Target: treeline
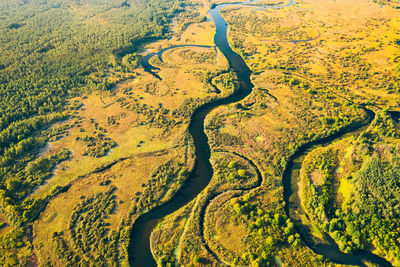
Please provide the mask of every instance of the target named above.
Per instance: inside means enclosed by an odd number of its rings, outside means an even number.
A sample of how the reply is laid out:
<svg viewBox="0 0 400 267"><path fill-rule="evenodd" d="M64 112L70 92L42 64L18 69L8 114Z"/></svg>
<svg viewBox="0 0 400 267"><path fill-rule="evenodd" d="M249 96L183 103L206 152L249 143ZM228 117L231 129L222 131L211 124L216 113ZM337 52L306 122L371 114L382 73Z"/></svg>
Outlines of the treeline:
<svg viewBox="0 0 400 267"><path fill-rule="evenodd" d="M142 192L137 192L135 197L133 197L134 206L130 213L133 214L141 214L149 210L155 206L160 204L167 199L171 198L181 186L187 178L189 173L186 167L181 163L170 160L165 163L161 164L154 172L151 177L152 177L146 184L142 184L143 189Z"/></svg>
<svg viewBox="0 0 400 267"><path fill-rule="evenodd" d="M331 218L334 213L336 205L334 197L335 172L338 167L338 150L333 148L331 149L326 149L322 148L304 162L302 167L300 181L301 179L301 195L304 200L302 204L306 210L313 210L313 212L309 215L312 221L316 221L322 223ZM313 181L309 178L314 171L315 176L321 175L317 181Z"/></svg>

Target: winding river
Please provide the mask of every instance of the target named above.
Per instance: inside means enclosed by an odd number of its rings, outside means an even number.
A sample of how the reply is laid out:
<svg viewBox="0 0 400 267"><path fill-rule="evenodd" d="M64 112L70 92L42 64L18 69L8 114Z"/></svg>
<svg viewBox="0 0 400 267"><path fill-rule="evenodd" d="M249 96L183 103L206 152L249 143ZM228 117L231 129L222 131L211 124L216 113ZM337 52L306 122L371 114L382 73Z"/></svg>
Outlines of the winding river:
<svg viewBox="0 0 400 267"><path fill-rule="evenodd" d="M204 122L206 117L211 111L217 107L237 102L243 99L251 93L253 86L250 79L251 71L241 57L232 50L228 43L227 36L227 24L219 12L222 7L240 4L221 4L210 10L210 14L216 26L216 32L214 40L216 45L227 59L232 70L237 74L240 84L239 89L232 95L201 106L193 114L189 126L189 132L193 138L195 149L195 162L194 167L185 184L169 202L155 208L149 212L139 217L133 225L131 233L130 243L128 248L129 254L129 261L131 266L157 266L153 258L150 247L150 236L152 231L159 221L167 215L172 213L185 205L192 200L207 186L213 175L213 170L209 159L211 155L207 137L204 131Z"/></svg>
<svg viewBox="0 0 400 267"><path fill-rule="evenodd" d="M185 184L170 201L153 209L136 220L132 227L129 248L129 262L131 266L156 266L150 247L150 234L161 219L182 207L195 198L209 183L214 173L210 161L210 148L207 137L204 131L204 122L207 115L214 109L220 106L237 102L243 99L252 92L253 85L250 78L252 72L246 64L242 57L233 51L229 45L227 38L227 24L220 13L220 8L248 4L258 1L254 0L248 2L218 5L209 11L216 27L216 33L214 39L216 45L228 60L231 69L237 74L240 85L239 89L232 95L201 106L193 113L189 126L189 132L193 138L195 150L195 162L194 167ZM296 219L302 208L297 204L296 197L292 192L297 192L296 181L296 175L306 154L317 146L325 145L344 136L357 134L363 128L359 127L350 132L333 135L323 140L304 145L299 151L290 158L283 177L284 193L284 198L287 204L285 208L286 213L295 223L296 228L302 239L312 250L337 263L350 264L363 266L364 259L382 266L391 266L385 260L368 252L363 252L353 255L348 255L340 252L334 242L327 237L330 242L325 245L315 244L309 238L307 226L301 225ZM156 53L152 53L144 57L141 62L145 70L161 80L155 71L157 69L148 62L156 54L162 62L162 53L173 48L196 45L183 45L166 48ZM261 9L272 8L282 8L294 4L293 0L283 6L275 6L261 7ZM374 114L371 110L368 124L372 119ZM208 247L209 253L214 254Z"/></svg>
<svg viewBox="0 0 400 267"><path fill-rule="evenodd" d="M333 142L352 136L357 136L369 126L376 114L371 110L364 108L368 115L368 119L360 125L352 128L344 130L319 140L304 144L297 152L290 157L283 175L283 192L285 203L285 211L287 215L291 219L295 226L296 231L300 234L302 241L311 249L316 253L322 255L326 258L336 263L360 266L366 266L365 261L373 263L379 266L393 266L384 259L367 251L362 251L352 254L346 254L342 252L332 238L328 235L324 233L325 243L318 243L313 240L311 232L310 225L306 225L301 222L300 217L306 215L302 208L298 192L298 185L301 167L304 160L311 151L320 147L329 145Z"/></svg>

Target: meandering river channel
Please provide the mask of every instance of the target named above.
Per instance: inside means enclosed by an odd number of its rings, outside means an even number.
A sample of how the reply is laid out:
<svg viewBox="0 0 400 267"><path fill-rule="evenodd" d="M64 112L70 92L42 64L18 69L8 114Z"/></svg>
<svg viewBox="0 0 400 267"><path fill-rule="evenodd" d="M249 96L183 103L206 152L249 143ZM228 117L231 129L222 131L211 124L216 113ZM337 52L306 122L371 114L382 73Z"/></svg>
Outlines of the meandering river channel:
<svg viewBox="0 0 400 267"><path fill-rule="evenodd" d="M194 167L185 184L170 201L162 205L139 217L135 222L133 226L129 248L129 261L131 266L156 266L150 248L150 236L153 229L161 219L179 209L192 200L207 186L213 175L213 170L210 161L211 154L207 136L204 131L204 122L206 117L211 111L217 107L237 102L243 99L251 93L253 86L250 79L251 72L241 56L232 51L227 39L227 24L219 12L222 7L239 4L223 4L211 9L209 13L213 20L216 26L215 43L227 59L232 70L237 74L240 84L239 89L232 95L227 97L204 105L200 107L193 113L189 126L189 131L193 139L195 148L195 162ZM142 64L145 68L149 65Z"/></svg>
<svg viewBox="0 0 400 267"><path fill-rule="evenodd" d="M220 10L225 7L242 5L257 2L255 0L241 3L227 4L221 4L208 11L216 26L216 33L214 39L216 45L228 60L231 70L237 74L240 85L239 89L232 95L201 106L193 113L189 126L189 131L193 139L195 148L195 162L194 167L185 184L169 202L155 208L138 218L133 225L128 249L129 253L129 262L131 266L140 267L156 266L150 247L150 234L161 219L182 207L195 198L209 183L214 173L210 161L210 148L207 137L204 131L204 122L207 115L215 108L240 101L252 92L253 85L250 78L252 72L246 64L242 57L233 51L229 45L227 38L227 23L221 15ZM367 252L355 255L348 255L338 252L337 246L332 242L326 245L317 245L308 239L306 226L300 225L294 217L296 228L301 234L302 240L314 251L337 263L363 265L362 260L367 260L380 265L389 265L385 260ZM290 160L283 179L285 199L287 204L285 209L289 217L302 208L298 205L293 204L292 195L297 195L296 185L292 186L292 174L298 171L304 158L308 151L316 146L323 145L343 136L344 133L332 136L320 141L303 146ZM161 61L162 53L172 47L156 53L152 53L143 58L142 65L145 70L160 78L155 72L156 68L149 63L151 57L158 55ZM281 8L291 6L294 2L290 0L290 3L283 6L274 6L262 7L262 9L271 8ZM356 129L349 134L357 134ZM369 116L372 118L373 113Z"/></svg>
<svg viewBox="0 0 400 267"><path fill-rule="evenodd" d="M365 261L381 266L393 266L384 259L367 251L362 251L352 254L346 254L340 251L337 245L329 235L324 234L325 243L320 243L314 242L310 229L310 225L306 225L301 222L300 217L306 215L301 206L301 202L299 198L298 187L300 172L303 161L310 152L320 147L330 145L332 142L344 139L349 137L358 135L367 128L375 117L375 113L371 110L364 108L368 115L368 119L363 123L358 126L342 131L322 139L303 145L289 160L283 175L283 182L285 206L285 211L288 217L292 220L295 225L296 230L300 235L303 242L316 253L322 255L326 258L336 263L360 266L366 266Z"/></svg>

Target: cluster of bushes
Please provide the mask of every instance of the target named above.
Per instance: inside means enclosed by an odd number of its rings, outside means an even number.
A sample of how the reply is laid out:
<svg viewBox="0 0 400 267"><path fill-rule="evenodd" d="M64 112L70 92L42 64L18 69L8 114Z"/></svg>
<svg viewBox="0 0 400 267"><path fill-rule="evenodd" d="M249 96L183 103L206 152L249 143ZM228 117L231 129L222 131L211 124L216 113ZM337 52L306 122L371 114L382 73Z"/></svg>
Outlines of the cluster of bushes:
<svg viewBox="0 0 400 267"><path fill-rule="evenodd" d="M267 210L263 209L261 203L257 202L250 194L246 194L241 197L231 199L230 206L236 216L237 223L246 225L247 230L248 228L250 238L242 255L238 255L234 261L234 264L258 266L268 266L274 264L277 252L283 247L291 246L298 247L300 246L300 236L295 232L294 225L283 213L283 211L279 209L275 210Z"/></svg>
<svg viewBox="0 0 400 267"><path fill-rule="evenodd" d="M0 132L0 167L8 168L15 164L13 162L18 160L22 157L26 156L26 154L34 150L39 148L41 143L35 144L35 138L31 136L38 131L43 130L51 124L66 118L65 114L57 113L50 114L38 116L21 121L11 123L11 124Z"/></svg>
<svg viewBox="0 0 400 267"><path fill-rule="evenodd" d="M173 196L175 192L179 189L186 179L189 173L186 167L181 163L171 160L164 163L157 168L153 173L150 179L147 184L143 184L143 192L137 192L136 196L133 199L135 203L133 209L131 210L131 214L137 214L139 215L160 204L164 201L167 200Z"/></svg>
<svg viewBox="0 0 400 267"><path fill-rule="evenodd" d="M19 177L13 181L14 180L8 180L6 186L7 190L11 191L16 193L21 191L22 188L26 187L26 189L23 189L24 193L29 192L35 188L43 183L46 179L50 178L55 167L61 162L69 159L71 155L70 151L66 149L63 149L59 152L54 154L47 157L41 157L38 159L29 163L26 168L26 169L19 173ZM24 180L23 184L19 184L19 188L14 187L16 182L17 185L21 180ZM25 195L21 195L21 197Z"/></svg>
<svg viewBox="0 0 400 267"><path fill-rule="evenodd" d="M126 113L122 113L118 115L114 115L107 117L107 125L109 126L116 127L120 124L119 121L121 119L126 117L127 116Z"/></svg>
<svg viewBox="0 0 400 267"><path fill-rule="evenodd" d="M110 138L105 136L104 134L99 134L95 137L86 135L84 138L77 137L78 142L79 140L81 141L85 144L87 148L86 149L83 153L84 156L96 157L100 157L105 156L110 149L118 145L117 144L117 143Z"/></svg>
<svg viewBox="0 0 400 267"><path fill-rule="evenodd" d="M400 131L398 128L387 110L381 110L376 113L376 117L372 125L373 128L376 133L380 136L392 137L396 138L400 138Z"/></svg>
<svg viewBox="0 0 400 267"><path fill-rule="evenodd" d="M38 186L51 176L56 165L65 160L69 159L71 154L69 150L63 149L61 151L47 157L42 157L29 163L26 167L22 169L14 176L10 177L5 181L4 186L0 191L1 209L5 211L5 213L9 220L17 225L19 225L24 222L29 222L36 218L36 215L41 211L40 207L42 207L42 199L33 199L29 198L21 203L20 202Z"/></svg>
<svg viewBox="0 0 400 267"><path fill-rule="evenodd" d="M160 104L157 106L150 106L144 103L144 104L140 102L140 99L133 98L132 96L128 96L128 98L119 98L117 101L121 103L121 107L127 110L135 111L137 113L141 115L138 125L151 125L152 127L163 128L168 128L171 126L175 125L176 121L175 118L168 116L171 111L165 108Z"/></svg>
<svg viewBox="0 0 400 267"><path fill-rule="evenodd" d="M373 247L379 250L380 255L386 255L391 259L398 263L400 262L400 233L398 230L400 226L398 219L400 212L400 185L398 181L400 174L399 150L394 148L389 147L384 153L392 154L392 158L388 159L382 154L378 152L371 156L366 156L360 170L355 173L351 183L354 187L354 194L349 201L343 208L342 214L337 217L342 218L346 229L335 229L340 232L336 235L344 235L352 241L351 250L355 250L359 248L369 248ZM350 250L348 246L344 246L345 251Z"/></svg>
<svg viewBox="0 0 400 267"><path fill-rule="evenodd" d="M216 53L214 51L208 52L202 52L200 53L192 50L192 49L186 48L188 49L183 49L179 50L179 56L180 56L185 60L189 60L193 61L194 64L199 64L206 63L210 64L214 62Z"/></svg>
<svg viewBox="0 0 400 267"><path fill-rule="evenodd" d="M335 203L333 194L335 181L335 173L338 166L338 151L335 149L324 149L322 148L315 154L305 160L302 167L300 177L300 190L303 201L302 204L306 210L313 211L310 216L313 221L317 221L321 224L324 223L332 217L335 209ZM322 175L320 184L315 184L309 178L316 169Z"/></svg>
<svg viewBox="0 0 400 267"><path fill-rule="evenodd" d="M392 5L397 1L393 0L373 0L373 3L375 3L381 6L386 5L392 6L398 9L399 7L395 5Z"/></svg>
<svg viewBox="0 0 400 267"><path fill-rule="evenodd" d="M207 71L201 70L192 70L193 75L199 79L203 83L210 85L214 90L212 91L209 89L207 93L213 92L214 93L221 93L224 95L229 95L233 93L238 90L239 86L238 80L235 73L229 70L221 70L215 71L205 70Z"/></svg>
<svg viewBox="0 0 400 267"><path fill-rule="evenodd" d="M188 1L186 4L185 8L185 12L180 13L178 17L177 21L183 21L183 23L179 24L179 27L176 27L175 31L175 35L179 41L182 34L187 28L187 27L193 23L199 22L197 23L203 22L207 20L207 17L204 17L200 16L200 14L196 9L203 4L196 2Z"/></svg>
<svg viewBox="0 0 400 267"><path fill-rule="evenodd" d="M55 245L55 252L58 258L63 260L64 264L77 266L94 265L105 266L105 264L115 265L118 259L117 245L118 235L115 231L110 231L105 220L112 213L116 206L115 196L113 193L116 188L111 186L104 192L95 194L95 195L84 200L75 207L70 219L68 239L64 233L54 232L52 238ZM70 246L66 240L71 240Z"/></svg>
<svg viewBox="0 0 400 267"><path fill-rule="evenodd" d="M232 135L232 134L216 131L210 139L213 145L218 146L225 145L232 146L239 145L237 146L243 145L243 140L239 137Z"/></svg>
<svg viewBox="0 0 400 267"><path fill-rule="evenodd" d="M230 72L222 73L214 77L211 82L221 91L230 94L234 93L239 87L240 86L237 80L236 74L234 74L231 70Z"/></svg>
<svg viewBox="0 0 400 267"><path fill-rule="evenodd" d="M0 255L0 260L1 260L4 266L16 266L20 263L18 257L14 251L23 247L27 245L27 240L23 237L27 236L23 228L19 227L20 228L17 228L12 231L5 234L0 237L0 249L5 252Z"/></svg>
<svg viewBox="0 0 400 267"><path fill-rule="evenodd" d="M124 67L128 68L128 70L132 70L136 68L140 62L141 56L136 53L126 54L122 59L121 62Z"/></svg>
<svg viewBox="0 0 400 267"><path fill-rule="evenodd" d="M206 103L211 102L214 98L215 97L208 96L206 98L200 99L189 97L191 98L186 98L182 104L175 110L172 113L173 116L178 116L182 118L184 120L189 120L195 109L201 106Z"/></svg>
<svg viewBox="0 0 400 267"><path fill-rule="evenodd" d="M106 155L112 148L117 146L118 144L110 138L106 136L107 130L100 126L94 119L90 119L90 122L94 124L94 133L93 131L94 136L85 135L84 137L77 136L75 139L76 141L80 141L86 146L86 150L83 153L84 156L97 157L101 157ZM114 122L114 126L117 122L116 121L119 117L124 115L119 115L121 116L116 116L108 117L108 123ZM80 122L76 121L76 127L80 127ZM82 133L86 131L84 128L79 128Z"/></svg>
<svg viewBox="0 0 400 267"><path fill-rule="evenodd" d="M301 173L301 182L302 204L310 218L321 230L329 233L343 252L351 253L361 249L376 250L378 254L384 256L395 264L400 263L400 238L398 217L400 213L400 185L398 181L400 174L400 168L399 147L395 145L384 144L380 143L388 133L399 131L397 126L385 111L379 111L370 128L361 134L353 144L353 149L350 159L343 159L334 148L322 148L304 161ZM351 191L342 201L342 206L336 206L337 190L332 190L333 186L338 184L336 180L336 170L340 163L346 172L342 178L347 181L346 189ZM310 180L311 173L315 169L321 170L324 175L323 184L317 185ZM325 191L324 188L331 188Z"/></svg>

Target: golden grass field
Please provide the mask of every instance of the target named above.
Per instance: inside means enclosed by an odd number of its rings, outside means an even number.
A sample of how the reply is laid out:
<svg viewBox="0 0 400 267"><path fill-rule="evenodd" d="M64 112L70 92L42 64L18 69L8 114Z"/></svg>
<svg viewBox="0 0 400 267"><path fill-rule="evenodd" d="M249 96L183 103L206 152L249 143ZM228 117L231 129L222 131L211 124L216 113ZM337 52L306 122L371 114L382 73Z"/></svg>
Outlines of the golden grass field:
<svg viewBox="0 0 400 267"><path fill-rule="evenodd" d="M298 145L331 129L321 123L322 117L343 116L342 126L362 120L365 116L363 111L350 103L346 98L358 103L368 103L373 99L377 105L398 109L398 91L382 86L393 81L397 75L395 62L400 50L394 41L398 38L399 13L390 6L383 6L365 1L324 1L300 1L291 7L283 9L272 9L256 12L251 7L234 7L225 9L223 14L229 25L229 36L231 44L238 53L242 55L253 72L252 81L255 87L251 95L241 102L242 108L235 104L215 109L207 119L206 127L211 146L214 151L222 149L236 152L249 158L257 164L266 177L265 182L269 187L261 189L264 197L274 195L276 201L282 199L280 181L285 159L295 150ZM210 213L206 213L205 224L213 234L206 237L206 241L220 260L228 264L238 264L234 260L253 245L255 241L249 241L254 234L245 226L250 222L233 222L232 207L226 202L234 196L221 196L210 203L204 203ZM193 242L195 234L188 235L189 230L184 231L180 239L176 236L184 229L181 223L174 233L173 227L164 230L164 234L158 231L154 244L172 235L183 244L182 239L191 244L186 250L180 246L180 253L174 252L180 264L195 264L194 255L212 262L214 258L203 249L200 241ZM298 248L283 246L277 249L278 258L285 264L316 259L314 254L304 247ZM169 246L158 244L158 250L152 251L157 255L170 255L174 254ZM348 194L349 188L345 184L337 183L338 191ZM321 173L315 171L311 176L316 183L321 183ZM188 207L176 213L175 218L185 210L185 218L189 218ZM281 207L277 209L266 206L265 211L273 212L282 211ZM293 77L299 82L295 87L289 83ZM269 197L257 203L274 203ZM360 71L364 69L368 78L359 77ZM199 196L196 203L201 203L205 196ZM192 212L199 212L200 207L193 207ZM310 40L304 43L294 41ZM356 120L350 123L350 117Z"/></svg>
<svg viewBox="0 0 400 267"><path fill-rule="evenodd" d="M206 189L192 202L163 220L152 234L152 250L157 260L170 260L186 266L216 264L215 258L204 248L200 228L204 227L204 241L223 263L242 265L256 264L249 255L260 251L266 241L255 234L250 226L256 220L249 215L248 220L232 211L234 201L245 199L263 214L278 214L284 216L281 180L286 160L300 145L363 120L366 115L364 111L342 97L348 98L357 103L369 103L372 99L376 105L399 109L399 91L394 83L400 47L394 43L400 36L400 12L389 6L383 6L364 0L300 0L290 7L253 12L253 7L237 7L225 9L223 14L229 25L229 40L235 51L243 56L252 71L253 92L238 105L234 104L214 109L207 118L205 126L212 152L211 161L215 169L214 177ZM70 111L72 118L65 123L70 125L67 136L50 143L40 156L49 156L67 147L72 153L72 158L58 165L52 177L32 194L32 198L45 197L57 186L71 185L68 190L53 197L33 226L34 252L40 264L50 262L57 267L64 264L55 254L55 245L52 238L54 232L64 232L68 245L73 246L68 238L70 217L76 206L83 200L108 189L102 182L109 180L117 188L114 193L117 205L106 221L110 230L124 231L123 221L128 220L131 224L135 218L130 212L134 204L133 200L160 165L172 159L183 164L190 170L193 164L192 144L187 132L189 118L172 112L185 108L188 101L199 102L225 96L233 92L223 90L219 96L203 77L208 73L218 74L229 69L228 63L220 51L209 48L181 47L163 53L163 62L154 56L150 63L161 69L157 73L163 80L157 79L139 66L110 92L90 92L69 102L83 104L79 109ZM183 13L174 21L172 38L143 45L143 55L176 45L193 44L213 46L215 29L212 21L200 21ZM271 254L283 266L292 266L300 262L322 262L321 258L299 241L290 242L285 239ZM96 158L83 154L87 148L81 139L86 136L95 137L100 133L118 143L104 156ZM223 168L225 159L238 162L253 174L240 183L229 179ZM245 187L254 182L255 173L245 160L220 150L238 153L253 161L261 171L263 182L260 187L247 191ZM345 201L353 189L343 180L338 182L339 202ZM211 5L210 1L200 0L194 8L199 17L206 16ZM340 121L334 125L323 124L323 117L339 117ZM321 174L316 170L311 175L313 183L321 184ZM117 81L123 74L115 72L108 79ZM282 1L259 1L255 4L278 4ZM199 225L200 213L203 209L205 214L203 226ZM104 171L96 172L97 167L108 166ZM211 3L235 2L218 0ZM6 226L1 232L13 230ZM0 215L0 222L7 221ZM311 39L307 42L292 42ZM75 10L77 14L85 11Z"/></svg>
<svg viewBox="0 0 400 267"><path fill-rule="evenodd" d="M212 48L183 48L168 51L163 55L164 63L155 58L151 62L160 68L158 75L164 80L159 80L139 68L133 73L133 77L121 82L111 92L95 92L69 100L73 103L83 103L79 110L72 110L73 117L67 123L71 126L66 136L49 144L40 156L51 155L64 148L70 149L73 158L58 165L52 177L32 194L31 197L45 197L57 186L71 185L67 192L58 195L52 199L33 227L34 251L40 263L50 262L57 265L63 265L54 253L53 232L68 232L70 216L77 204L96 193L106 191L108 187L99 183L109 180L118 188L115 192L117 207L108 217L109 229L118 231L122 220L129 218L133 196L142 190L142 185L150 179L152 173L159 165L172 159L185 164L191 169L193 156L188 150L190 144L186 139L189 119L178 115L174 116L171 111L177 110L189 100L200 100L209 97L220 97L232 92L222 92L220 96L212 92L211 86L198 77L207 71L216 72L225 71L227 67L226 59L217 51ZM180 36L181 42L174 39L161 41L147 45L144 49L156 51L161 48L184 43L212 45L213 28L208 21L190 25ZM84 155L85 146L79 138L87 136L95 136L101 132L118 144L104 156L97 158ZM161 107L170 112L165 115L166 119L174 119L176 123L164 126L149 122L149 116L139 110L144 107L155 112ZM95 171L98 167L112 165L99 173ZM112 75L109 80L115 79Z"/></svg>
<svg viewBox="0 0 400 267"><path fill-rule="evenodd" d="M290 7L282 9L271 9L254 13L248 8L232 9L226 16L231 25L230 36L233 45L241 46L250 55L247 59L248 64L256 71L282 64L286 64L291 61L293 65L297 65L296 70L290 71L292 75L298 74L303 76L317 84L324 84L339 92L343 92L359 101L373 100L378 104L397 107L398 97L391 85L396 79L396 68L399 55L399 49L395 41L399 39L400 16L397 10L388 5L381 6L367 1L301 1ZM307 40L315 37L315 41L294 44L287 41L296 40ZM363 76L359 76L360 69L365 69ZM268 23L262 24L266 19Z"/></svg>

